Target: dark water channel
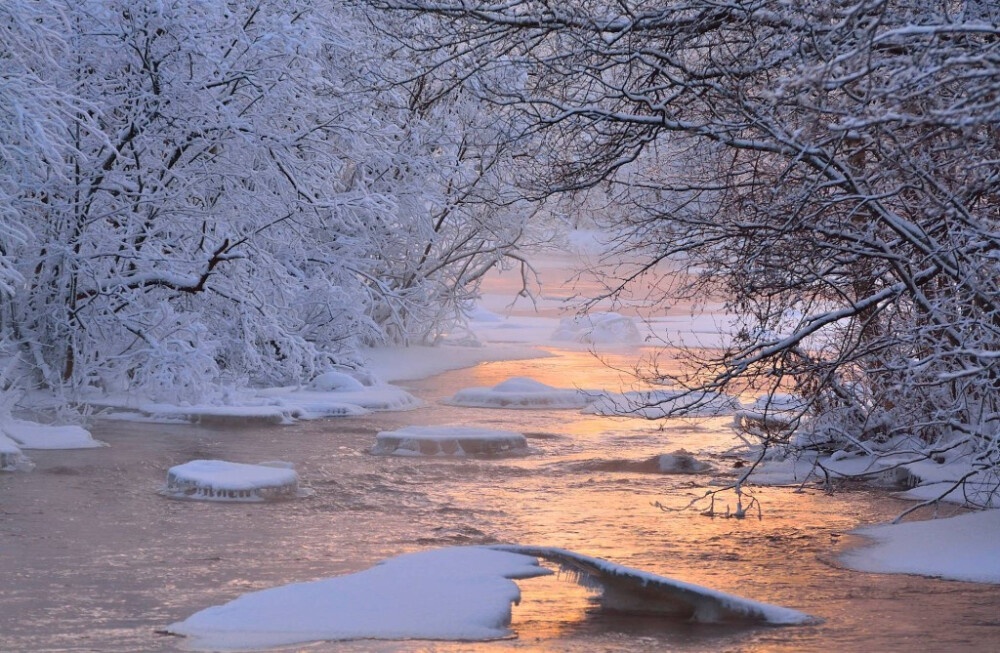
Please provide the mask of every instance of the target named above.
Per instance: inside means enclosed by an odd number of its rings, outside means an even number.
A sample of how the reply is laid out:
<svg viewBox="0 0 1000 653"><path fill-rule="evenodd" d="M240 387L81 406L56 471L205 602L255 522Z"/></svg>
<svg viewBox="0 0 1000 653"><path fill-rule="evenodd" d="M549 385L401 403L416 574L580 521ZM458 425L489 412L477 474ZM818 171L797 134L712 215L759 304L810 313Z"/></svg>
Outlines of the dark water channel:
<svg viewBox="0 0 1000 653"><path fill-rule="evenodd" d="M573 411L510 411L446 407L436 401L462 387L491 384L519 374L560 386L610 387L617 379L585 353L565 353L559 358L489 364L409 385L429 406L413 411L296 424L215 429L102 421L90 425L95 435L112 446L98 450L33 452L35 471L0 475L0 651L165 651L183 649L184 640L155 633L168 624L252 590L358 571L386 557L430 547L499 542L560 546L665 575L805 611L825 621L805 627L737 629L600 613L587 590L556 576L522 581L523 601L514 611L515 639L491 643L371 642L318 643L284 650L333 651L374 650L725 651L1000 651L1000 587L847 571L829 563L852 527L893 517L904 505L864 489L846 489L832 496L814 490L758 489L764 519L706 518L695 511L663 512L651 506L653 500L679 506L703 492L712 475L672 476L639 472L628 464L680 448L703 452L721 470L732 463L716 455L730 445L726 419L674 420L663 425L639 420L581 415ZM314 496L286 503L250 504L176 501L157 495L168 468L199 457L248 462L280 459L292 461ZM367 453L377 430L440 422L509 429L528 433L533 450L529 457L497 460L454 460L376 457Z"/></svg>

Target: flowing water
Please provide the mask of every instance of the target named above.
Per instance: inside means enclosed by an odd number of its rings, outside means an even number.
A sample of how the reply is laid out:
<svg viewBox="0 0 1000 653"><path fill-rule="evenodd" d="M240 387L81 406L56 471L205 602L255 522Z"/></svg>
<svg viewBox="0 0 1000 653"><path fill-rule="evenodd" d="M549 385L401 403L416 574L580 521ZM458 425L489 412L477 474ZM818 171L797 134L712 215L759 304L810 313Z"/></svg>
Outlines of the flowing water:
<svg viewBox="0 0 1000 653"><path fill-rule="evenodd" d="M91 424L94 434L112 447L98 450L33 452L35 471L0 475L0 651L163 651L183 649L185 640L155 632L201 609L261 588L359 571L387 557L431 547L500 542L558 546L665 575L805 611L825 620L817 625L781 628L739 628L681 623L661 618L607 614L598 609L590 592L557 575L521 581L523 600L513 611L514 639L488 643L420 642L329 642L286 649L315 651L394 650L685 651L993 651L1000 650L1000 587L903 576L862 574L837 568L833 558L855 526L893 517L904 505L863 488L845 489L832 496L813 490L758 488L762 519L705 518L696 510L662 512L652 502L680 507L703 493L713 475L669 475L645 472L638 462L681 448L700 452L724 473L734 462L720 454L733 442L727 418L658 421L590 416L563 410L516 411L447 407L438 401L463 387L494 384L512 376L529 376L556 386L615 388L620 376L585 352L557 351L551 358L480 365L408 385L428 406L414 411L273 426L214 429L104 421ZM267 505L169 500L157 494L169 467L198 457L250 462L279 459L292 461L314 496ZM532 454L521 458L457 460L371 456L375 432L411 424L446 423L516 430L529 435ZM628 368L631 358L612 356L610 362Z"/></svg>

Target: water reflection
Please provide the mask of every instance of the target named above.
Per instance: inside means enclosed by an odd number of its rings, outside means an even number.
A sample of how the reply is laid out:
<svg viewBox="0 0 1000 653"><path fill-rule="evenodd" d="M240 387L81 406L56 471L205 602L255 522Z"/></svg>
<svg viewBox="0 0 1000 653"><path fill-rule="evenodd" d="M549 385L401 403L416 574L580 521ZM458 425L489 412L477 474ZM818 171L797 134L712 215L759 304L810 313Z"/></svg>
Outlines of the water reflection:
<svg viewBox="0 0 1000 653"><path fill-rule="evenodd" d="M706 456L719 468L728 463L715 455L731 446L726 418L657 422L628 418L605 418L564 411L465 409L433 403L463 387L495 384L512 376L527 376L551 385L618 389L619 374L595 364L589 352L569 352L556 358L485 365L413 384L412 390L431 404L421 410L277 427L222 429L105 423L94 426L95 436L112 444L111 449L34 453L38 468L30 474L0 474L0 650L90 649L104 651L177 650L183 643L153 631L203 608L256 589L358 571L387 557L428 547L472 543L508 542L564 547L641 569L798 609L827 619L823 624L796 628L736 630L598 612L588 591L563 578L547 577L522 582L524 601L513 611L517 639L479 645L433 642L321 643L306 649L322 651L386 650L660 650L711 651L890 650L919 645L921 650L995 650L1000 634L1000 588L896 576L881 577L845 571L827 564L847 529L894 515L901 505L860 490L831 496L815 491L759 488L765 518L740 520L702 517L697 511L661 512L650 504L681 505L702 494L710 477L591 468L587 461L642 460L681 448ZM278 459L291 461L315 496L301 501L259 505L176 502L157 496L168 468L197 457L249 462ZM382 458L368 453L376 432L408 425L450 423L542 434L529 440L534 455L506 460Z"/></svg>

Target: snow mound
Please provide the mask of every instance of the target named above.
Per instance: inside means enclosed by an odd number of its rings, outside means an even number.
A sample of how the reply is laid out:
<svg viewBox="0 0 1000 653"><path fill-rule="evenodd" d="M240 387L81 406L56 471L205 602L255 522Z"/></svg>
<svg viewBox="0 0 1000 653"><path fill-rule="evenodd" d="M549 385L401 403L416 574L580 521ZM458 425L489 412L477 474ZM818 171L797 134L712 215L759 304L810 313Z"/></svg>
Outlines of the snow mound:
<svg viewBox="0 0 1000 653"><path fill-rule="evenodd" d="M21 448L30 449L76 449L101 447L106 445L92 438L90 432L80 426L72 425L54 426L16 419L7 419L0 426L0 435L5 435Z"/></svg>
<svg viewBox="0 0 1000 653"><path fill-rule="evenodd" d="M746 434L761 437L772 437L790 434L795 430L808 403L806 399L795 395L780 393L774 393L758 397L750 407L738 410L734 417L734 427ZM801 437L796 442L808 446Z"/></svg>
<svg viewBox="0 0 1000 653"><path fill-rule="evenodd" d="M24 456L20 449L14 441L0 433L0 471L29 471L33 466L29 459Z"/></svg>
<svg viewBox="0 0 1000 653"><path fill-rule="evenodd" d="M363 391L365 387L358 379L346 373L334 371L329 371L315 377L309 386L311 390L323 392L328 392Z"/></svg>
<svg viewBox="0 0 1000 653"><path fill-rule="evenodd" d="M886 524L863 528L853 532L875 541L872 545L848 551L840 556L842 562L853 569L870 572L916 574L963 581L990 583L1000 583L1000 510L993 509L947 518L897 524Z"/></svg>
<svg viewBox="0 0 1000 653"><path fill-rule="evenodd" d="M551 336L551 340L574 342L586 344L623 345L633 345L642 342L642 337L634 319L612 312L600 312L592 314L580 315L561 319L559 327Z"/></svg>
<svg viewBox="0 0 1000 653"><path fill-rule="evenodd" d="M275 499L292 498L299 495L298 476L291 464L279 461L256 464L236 463L218 460L195 460L169 469L163 494L176 498L224 501L256 502Z"/></svg>
<svg viewBox="0 0 1000 653"><path fill-rule="evenodd" d="M527 440L522 434L508 431L458 426L411 426L396 430L378 433L372 454L443 456L483 455L487 456L518 454L527 453Z"/></svg>
<svg viewBox="0 0 1000 653"><path fill-rule="evenodd" d="M512 579L551 574L529 556L481 547L457 547L414 553L387 560L369 569L354 574L310 582L292 584L246 594L222 606L210 607L168 627L169 632L189 637L194 648L211 650L279 647L325 640L375 639L426 639L478 641L502 638L510 635L511 604L520 601L520 591Z"/></svg>
<svg viewBox="0 0 1000 653"><path fill-rule="evenodd" d="M791 609L752 600L631 568L559 548L522 546L496 546L500 550L538 557L557 564L575 577L581 584L602 591L600 599L603 608L622 612L657 613L702 623L756 622L777 625L789 625L815 623L816 619L804 613Z"/></svg>
<svg viewBox="0 0 1000 653"><path fill-rule="evenodd" d="M605 393L596 398L583 412L597 415L639 417L646 419L659 419L672 416L716 416L736 413L741 405L735 397L719 393L707 392L691 392L676 390L644 390L621 393Z"/></svg>
<svg viewBox="0 0 1000 653"><path fill-rule="evenodd" d="M588 402L587 395L580 390L556 388L525 377L514 377L492 387L475 387L461 390L443 403L458 406L492 408L537 409L583 408Z"/></svg>

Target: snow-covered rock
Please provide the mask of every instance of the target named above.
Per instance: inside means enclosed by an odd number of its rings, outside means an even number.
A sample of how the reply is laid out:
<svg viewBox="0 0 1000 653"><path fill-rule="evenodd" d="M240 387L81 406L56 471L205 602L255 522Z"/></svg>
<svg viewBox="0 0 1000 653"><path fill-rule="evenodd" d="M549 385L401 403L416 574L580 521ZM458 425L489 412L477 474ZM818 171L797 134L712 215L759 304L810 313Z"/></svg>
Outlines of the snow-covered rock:
<svg viewBox="0 0 1000 653"><path fill-rule="evenodd" d="M105 446L102 442L93 439L89 431L79 426L73 425L46 425L13 418L0 421L0 433L4 434L20 447L26 449L70 449L93 448Z"/></svg>
<svg viewBox="0 0 1000 653"><path fill-rule="evenodd" d="M886 524L863 528L853 532L873 540L873 544L849 550L840 556L842 562L853 569L870 572L916 574L972 582L1000 583L1000 510L995 509L965 514L954 517L896 524Z"/></svg>
<svg viewBox="0 0 1000 653"><path fill-rule="evenodd" d="M605 345L633 345L642 342L642 337L634 319L612 312L597 312L560 319L559 327L551 336L551 340L574 342L586 344Z"/></svg>
<svg viewBox="0 0 1000 653"><path fill-rule="evenodd" d="M520 591L512 579L550 574L530 556L480 547L456 547L413 553L388 560L366 570L345 576L276 587L242 596L224 605L209 608L167 627L170 632L188 637L193 648L215 650L277 647L326 640L373 639L425 639L479 641L502 638L510 635L511 604L520 601Z"/></svg>
<svg viewBox="0 0 1000 653"><path fill-rule="evenodd" d="M169 469L163 493L169 497L205 500L254 502L294 497L299 494L298 482L299 478L290 463L280 462L270 462L258 464L247 464L216 460L195 460Z"/></svg>
<svg viewBox="0 0 1000 653"><path fill-rule="evenodd" d="M508 431L459 426L411 426L392 431L378 432L372 454L443 456L522 454L527 451L527 441L522 434Z"/></svg>
<svg viewBox="0 0 1000 653"><path fill-rule="evenodd" d="M475 387L461 390L444 402L451 405L470 407L529 409L571 409L584 407L588 401L586 393L573 389L556 388L525 377L514 377L492 387Z"/></svg>
<svg viewBox="0 0 1000 653"><path fill-rule="evenodd" d="M599 396L584 409L584 413L608 416L623 416L656 419L677 415L690 416L716 416L736 413L740 406L739 401L734 397L719 393L688 392L676 390L645 390L620 393L606 393Z"/></svg>

